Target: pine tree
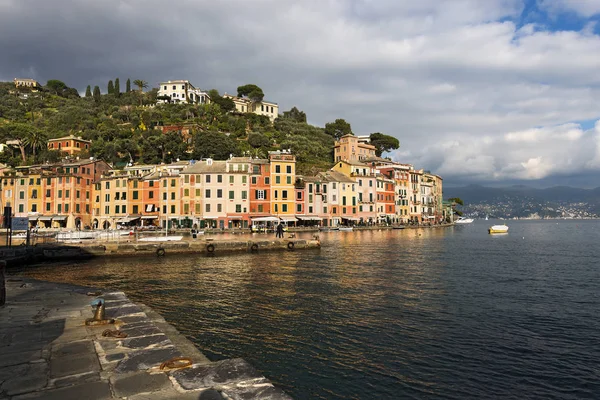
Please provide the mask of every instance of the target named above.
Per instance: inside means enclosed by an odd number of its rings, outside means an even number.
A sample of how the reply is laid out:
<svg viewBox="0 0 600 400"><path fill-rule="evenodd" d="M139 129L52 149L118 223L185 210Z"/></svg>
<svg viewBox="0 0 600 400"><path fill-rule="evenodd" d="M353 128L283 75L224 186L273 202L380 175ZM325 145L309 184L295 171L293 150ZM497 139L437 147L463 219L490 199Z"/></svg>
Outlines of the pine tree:
<svg viewBox="0 0 600 400"><path fill-rule="evenodd" d="M86 89L85 96L86 97L91 97L92 95L91 88L89 84Z"/></svg>
<svg viewBox="0 0 600 400"><path fill-rule="evenodd" d="M131 90L131 82L129 78L128 78L126 82L126 93L129 93Z"/></svg>
<svg viewBox="0 0 600 400"><path fill-rule="evenodd" d="M108 94L113 94L114 92L114 87L113 82L114 81L110 80L109 79L108 86L107 90Z"/></svg>
<svg viewBox="0 0 600 400"><path fill-rule="evenodd" d="M99 102L101 97L101 95L100 91L99 86L95 86L93 92L93 97L96 102Z"/></svg>
<svg viewBox="0 0 600 400"><path fill-rule="evenodd" d="M116 97L119 97L120 95L120 83L119 78L116 78L115 80L114 89L114 93Z"/></svg>

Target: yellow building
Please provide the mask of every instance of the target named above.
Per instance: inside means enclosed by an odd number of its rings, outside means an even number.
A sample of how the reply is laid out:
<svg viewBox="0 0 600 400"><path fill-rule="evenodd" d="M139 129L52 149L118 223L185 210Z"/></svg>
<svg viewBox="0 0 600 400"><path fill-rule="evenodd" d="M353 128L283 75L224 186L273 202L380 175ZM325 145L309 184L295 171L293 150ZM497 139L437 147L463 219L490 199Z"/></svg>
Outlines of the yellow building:
<svg viewBox="0 0 600 400"><path fill-rule="evenodd" d="M36 80L28 78L14 78L13 81L17 89L22 88L29 88L33 90L31 91L36 91L39 86L38 82Z"/></svg>
<svg viewBox="0 0 600 400"><path fill-rule="evenodd" d="M88 152L91 146L91 141L85 140L80 137L77 137L71 134L70 136L52 139L48 139L47 145L49 150L55 150L67 153L71 155L77 154L83 151Z"/></svg>
<svg viewBox="0 0 600 400"><path fill-rule="evenodd" d="M254 102L249 99L225 94L222 96L225 98L229 98L233 101L238 112L247 113L254 113L258 115L262 115L267 116L272 123L278 117L279 107L277 103L270 102L264 100L260 102Z"/></svg>
<svg viewBox="0 0 600 400"><path fill-rule="evenodd" d="M376 157L376 148L372 145L368 143L368 139L362 139L351 134L341 136L340 140L335 142L334 149L334 161L338 162L342 160L351 161L357 161L366 160L367 158Z"/></svg>
<svg viewBox="0 0 600 400"><path fill-rule="evenodd" d="M296 160L294 155L285 150L283 151L275 151L269 152L270 170L270 185L271 213L276 216L280 217L284 220L289 220L294 221L295 207L295 168Z"/></svg>

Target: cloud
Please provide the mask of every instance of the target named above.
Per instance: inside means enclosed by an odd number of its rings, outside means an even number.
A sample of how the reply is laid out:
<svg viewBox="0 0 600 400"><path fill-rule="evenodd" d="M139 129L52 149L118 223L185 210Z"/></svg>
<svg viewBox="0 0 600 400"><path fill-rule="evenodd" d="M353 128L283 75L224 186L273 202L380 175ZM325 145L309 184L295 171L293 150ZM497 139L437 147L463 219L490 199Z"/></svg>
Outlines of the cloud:
<svg viewBox="0 0 600 400"><path fill-rule="evenodd" d="M392 0L260 0L249 2L241 0L164 2L159 0L77 0L0 0L0 79L9 80L17 76L32 76L43 81L57 77L82 90L89 84L105 87L109 79L145 79L155 86L164 79L189 79L197 86L231 92L240 84L255 83L262 87L268 99L279 103L283 111L295 106L306 112L310 122L321 126L337 118L346 118L358 135L381 131L399 138L402 149L391 156L441 174L447 180L475 181L549 178L566 170L584 175L600 165L595 132L586 131L574 122L600 119L597 102L600 97L600 37L589 28L578 31L549 30L536 15L535 24L520 25L515 21L528 20L523 0L422 0L416 3ZM559 1L538 1L539 8L557 13L576 12L584 16L594 15L596 2Z"/></svg>
<svg viewBox="0 0 600 400"><path fill-rule="evenodd" d="M600 3L596 0L538 0L539 7L554 13L558 13L568 11L574 12L585 17L591 17L600 13Z"/></svg>

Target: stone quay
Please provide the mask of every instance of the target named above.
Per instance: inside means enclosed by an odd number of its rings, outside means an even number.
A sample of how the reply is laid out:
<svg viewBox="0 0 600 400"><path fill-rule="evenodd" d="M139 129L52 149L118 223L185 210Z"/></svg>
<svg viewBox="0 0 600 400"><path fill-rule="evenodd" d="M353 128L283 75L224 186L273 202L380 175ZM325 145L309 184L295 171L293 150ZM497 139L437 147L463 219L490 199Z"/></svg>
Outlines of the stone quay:
<svg viewBox="0 0 600 400"><path fill-rule="evenodd" d="M68 285L8 277L6 281L6 303L0 307L0 399L85 399L89 400L112 399L140 400L145 399L241 399L261 399L286 400L292 399L243 359L229 359L211 362L186 338L146 305L132 303L123 292L106 291Z"/></svg>

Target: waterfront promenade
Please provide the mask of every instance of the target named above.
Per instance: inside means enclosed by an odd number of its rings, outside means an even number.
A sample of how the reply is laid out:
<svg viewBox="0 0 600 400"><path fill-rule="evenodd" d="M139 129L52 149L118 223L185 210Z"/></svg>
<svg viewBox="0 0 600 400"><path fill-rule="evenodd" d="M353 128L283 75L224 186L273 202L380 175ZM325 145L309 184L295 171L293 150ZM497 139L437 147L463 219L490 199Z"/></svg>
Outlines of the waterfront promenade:
<svg viewBox="0 0 600 400"><path fill-rule="evenodd" d="M291 399L283 391L275 387L248 363L241 359L233 359L211 362L189 341L159 315L144 305L132 303L123 292L99 291L95 289L16 278L6 280L7 302L0 309L0 399L129 399L133 400L150 399ZM91 302L99 298L105 299L106 319L115 319L115 324L86 326L85 320L93 317ZM119 337L106 336L106 330L117 331ZM176 368L186 362L192 365L182 368ZM175 361L179 356L187 359Z"/></svg>

